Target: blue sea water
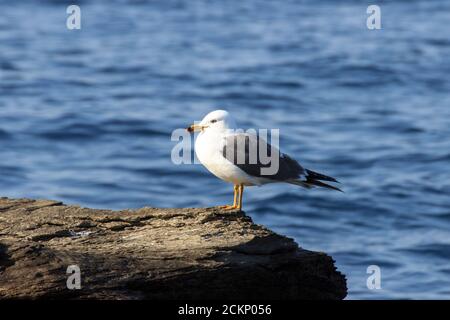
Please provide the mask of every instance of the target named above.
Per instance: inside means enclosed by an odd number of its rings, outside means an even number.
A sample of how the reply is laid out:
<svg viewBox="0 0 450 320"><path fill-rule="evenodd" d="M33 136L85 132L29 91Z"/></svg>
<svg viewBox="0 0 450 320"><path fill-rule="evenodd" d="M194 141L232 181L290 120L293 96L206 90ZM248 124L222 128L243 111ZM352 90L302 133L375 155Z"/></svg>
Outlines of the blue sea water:
<svg viewBox="0 0 450 320"><path fill-rule="evenodd" d="M230 110L242 128L280 128L281 149L309 168L339 178L345 194L323 190L304 190L291 185L275 185L246 189L244 209L256 222L295 239L303 248L328 252L348 279L349 299L450 299L450 81L450 2L442 0L414 1L380 1L382 30L367 30L366 23L368 1L217 1L47 1L0 1L0 195L11 197L53 198L72 204L101 208L175 207L212 206L231 202L232 187L213 177L200 165L174 165L171 160L173 129L185 127L212 110L222 108ZM73 3L81 5L82 30L66 29L66 6ZM381 290L369 290L366 284L370 264L381 267Z"/></svg>

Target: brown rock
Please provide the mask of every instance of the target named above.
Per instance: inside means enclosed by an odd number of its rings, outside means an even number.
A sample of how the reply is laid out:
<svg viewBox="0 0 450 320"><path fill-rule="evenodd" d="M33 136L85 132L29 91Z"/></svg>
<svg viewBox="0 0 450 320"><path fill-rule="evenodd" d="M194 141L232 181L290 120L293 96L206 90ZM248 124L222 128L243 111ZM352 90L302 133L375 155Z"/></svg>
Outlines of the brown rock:
<svg viewBox="0 0 450 320"><path fill-rule="evenodd" d="M223 211L218 208L196 208L174 209L147 208L120 211L100 210L64 205L57 201L0 198L0 299L10 298L95 299L238 299L243 298L266 299L343 299L346 295L346 278L336 270L333 259L326 254L301 249L292 239L276 234L262 226L256 225L242 212ZM66 270L69 265L79 265L81 272L81 290L69 290L66 285L67 277Z"/></svg>

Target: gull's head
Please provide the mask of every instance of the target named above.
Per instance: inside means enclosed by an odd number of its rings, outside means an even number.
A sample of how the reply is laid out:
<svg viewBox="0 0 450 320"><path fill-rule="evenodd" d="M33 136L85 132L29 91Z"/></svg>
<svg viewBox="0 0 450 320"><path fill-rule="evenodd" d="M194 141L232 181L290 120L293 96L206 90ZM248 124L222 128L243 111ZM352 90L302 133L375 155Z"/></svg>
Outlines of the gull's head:
<svg viewBox="0 0 450 320"><path fill-rule="evenodd" d="M216 110L209 113L204 117L200 123L191 125L187 128L188 132L211 130L216 130L223 131L229 129L235 128L235 124L234 120L228 112L224 110Z"/></svg>

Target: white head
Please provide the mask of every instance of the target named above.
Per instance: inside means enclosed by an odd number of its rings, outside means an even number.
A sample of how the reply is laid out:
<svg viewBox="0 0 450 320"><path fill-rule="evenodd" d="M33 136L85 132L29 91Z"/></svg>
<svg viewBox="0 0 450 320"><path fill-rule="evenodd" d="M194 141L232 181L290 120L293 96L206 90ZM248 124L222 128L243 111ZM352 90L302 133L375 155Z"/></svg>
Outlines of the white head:
<svg viewBox="0 0 450 320"><path fill-rule="evenodd" d="M231 129L236 127L234 120L228 112L224 110L216 110L207 114L199 124L194 124L186 129L190 132L196 131L213 130L218 130L222 131L227 129Z"/></svg>

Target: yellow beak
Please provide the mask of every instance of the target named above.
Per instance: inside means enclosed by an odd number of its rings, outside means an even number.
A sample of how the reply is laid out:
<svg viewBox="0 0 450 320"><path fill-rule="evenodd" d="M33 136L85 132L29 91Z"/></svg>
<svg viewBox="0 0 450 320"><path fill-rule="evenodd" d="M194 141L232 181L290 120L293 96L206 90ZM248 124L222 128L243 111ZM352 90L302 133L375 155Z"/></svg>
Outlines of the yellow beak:
<svg viewBox="0 0 450 320"><path fill-rule="evenodd" d="M194 124L190 126L186 129L189 132L201 131L208 127L209 126L205 126Z"/></svg>

